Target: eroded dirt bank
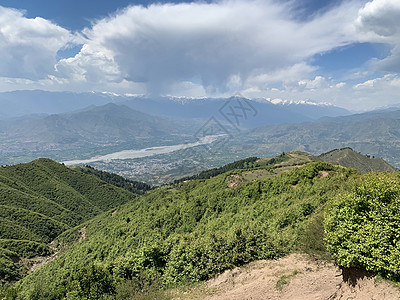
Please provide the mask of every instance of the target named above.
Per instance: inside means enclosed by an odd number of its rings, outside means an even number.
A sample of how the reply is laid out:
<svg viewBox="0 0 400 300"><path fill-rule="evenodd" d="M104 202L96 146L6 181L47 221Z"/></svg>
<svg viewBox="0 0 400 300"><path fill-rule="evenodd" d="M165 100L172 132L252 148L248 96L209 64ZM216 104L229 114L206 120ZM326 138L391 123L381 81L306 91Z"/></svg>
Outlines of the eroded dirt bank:
<svg viewBox="0 0 400 300"><path fill-rule="evenodd" d="M400 299L400 290L389 283L360 272L352 272L357 276L349 278L345 276L347 283L343 281L342 271L332 263L312 260L309 256L300 254L293 254L275 261L258 261L243 267L227 271L213 279L197 287L177 294L175 299L196 299L219 300L225 299L234 300L258 300L281 299L305 300L316 299L357 299L361 300L376 299Z"/></svg>

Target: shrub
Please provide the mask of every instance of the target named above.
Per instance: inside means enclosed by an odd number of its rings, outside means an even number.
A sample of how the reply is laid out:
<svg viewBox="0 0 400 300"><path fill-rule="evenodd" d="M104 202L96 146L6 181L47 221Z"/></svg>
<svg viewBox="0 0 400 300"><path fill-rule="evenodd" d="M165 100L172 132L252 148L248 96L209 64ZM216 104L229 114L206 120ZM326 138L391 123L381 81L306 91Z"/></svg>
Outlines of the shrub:
<svg viewBox="0 0 400 300"><path fill-rule="evenodd" d="M365 176L352 192L340 196L327 208L324 224L326 235L327 249L342 267L360 267L372 272L378 273L389 279L400 280L400 183L399 176L394 173L370 173Z"/></svg>

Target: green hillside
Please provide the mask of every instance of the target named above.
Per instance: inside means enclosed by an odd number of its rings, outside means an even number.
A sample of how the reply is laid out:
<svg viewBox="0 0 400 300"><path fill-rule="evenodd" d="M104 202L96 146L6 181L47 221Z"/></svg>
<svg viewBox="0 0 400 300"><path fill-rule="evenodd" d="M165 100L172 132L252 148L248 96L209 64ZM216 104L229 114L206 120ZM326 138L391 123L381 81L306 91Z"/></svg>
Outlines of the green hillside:
<svg viewBox="0 0 400 300"><path fill-rule="evenodd" d="M132 293L148 289L174 286L204 280L224 270L258 259L276 258L296 250L303 249L317 253L325 253L321 220L324 205L340 191L348 191L359 175L355 170L336 167L326 162L311 162L306 165L298 164L274 166L278 169L288 168L276 175L262 180L238 180L241 175L253 170L234 170L206 180L193 180L175 185L164 186L120 207L115 214L100 215L80 226L61 235L57 240L61 244L75 243L57 259L24 279L18 286L21 299L59 299L65 297L69 299L100 299L97 295L103 294L116 295L117 299L124 299L126 290ZM84 227L85 239L80 238ZM237 185L230 184L237 179Z"/></svg>
<svg viewBox="0 0 400 300"><path fill-rule="evenodd" d="M355 169L332 165L302 151L294 151L271 158L249 158L203 174L207 179L186 178L183 182L162 186L138 196L132 201L122 202L133 198L132 193L100 180L98 176L105 176L111 182L120 182L119 176L109 175L83 168L68 168L49 160L38 160L30 164L4 167L3 186L18 188L19 195L40 194L45 203L55 203L50 216L36 201L36 206L22 207L23 199L14 206L2 204L0 216L4 233L0 241L0 274L3 280L11 281L19 278L25 266L17 261L38 255L49 256L55 248L58 252L48 262L13 285L0 285L0 299L132 299L166 299L165 290L206 280L226 270L260 259L274 259L296 251L305 252L315 257L336 260L342 268L360 267L395 281L400 281L400 253L397 249L400 224L398 216L400 193L400 173L388 172L362 174ZM62 212L57 213L56 208L70 209L63 206L62 191L71 197L75 191L86 199L84 207L76 209L75 214L103 212L82 222L71 217L69 222L62 221ZM121 200L112 211L107 211L112 205L103 201L95 202L96 196L111 199L103 188ZM331 153L351 153L348 148ZM12 179L8 179L11 171L17 175ZM121 180L120 185L125 186L128 181ZM46 196L51 195L57 195L53 200ZM51 247L47 244L55 236ZM27 174L33 169L35 176ZM120 195L131 195L127 199ZM232 165L240 169L231 169Z"/></svg>
<svg viewBox="0 0 400 300"><path fill-rule="evenodd" d="M21 259L52 253L48 244L61 233L104 212L117 207L133 199L135 195L127 190L120 188L101 180L96 176L70 169L49 159L39 159L30 163L11 166L0 167L0 270L1 268L0 280L15 280L22 274L11 270L24 268Z"/></svg>
<svg viewBox="0 0 400 300"><path fill-rule="evenodd" d="M125 178L116 174L110 173L104 171L98 170L88 165L84 167L76 167L76 169L81 171L84 173L93 175L104 181L114 185L125 189L134 193L141 194L145 193L147 191L151 190L152 187L148 184L142 182L134 181Z"/></svg>
<svg viewBox="0 0 400 300"><path fill-rule="evenodd" d="M336 149L322 154L318 156L318 159L334 164L341 165L341 166L354 168L358 170L362 173L377 171L396 171L396 169L381 158L377 158L367 155L363 155L355 151L350 148L344 148L340 149Z"/></svg>

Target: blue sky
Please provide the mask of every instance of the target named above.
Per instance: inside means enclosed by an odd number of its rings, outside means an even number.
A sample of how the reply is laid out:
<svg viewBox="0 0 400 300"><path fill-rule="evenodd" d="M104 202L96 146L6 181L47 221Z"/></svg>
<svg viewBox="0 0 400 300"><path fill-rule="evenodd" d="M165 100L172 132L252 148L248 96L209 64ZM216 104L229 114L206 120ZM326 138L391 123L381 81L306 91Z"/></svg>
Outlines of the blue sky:
<svg viewBox="0 0 400 300"><path fill-rule="evenodd" d="M168 95L198 97L228 96L238 92L250 98L261 98L326 102L352 109L360 110L400 104L400 0L360 0L340 1L297 0L287 1L261 0L181 1L82 1L0 0L0 91L23 89L35 89L84 92L93 90L129 94Z"/></svg>

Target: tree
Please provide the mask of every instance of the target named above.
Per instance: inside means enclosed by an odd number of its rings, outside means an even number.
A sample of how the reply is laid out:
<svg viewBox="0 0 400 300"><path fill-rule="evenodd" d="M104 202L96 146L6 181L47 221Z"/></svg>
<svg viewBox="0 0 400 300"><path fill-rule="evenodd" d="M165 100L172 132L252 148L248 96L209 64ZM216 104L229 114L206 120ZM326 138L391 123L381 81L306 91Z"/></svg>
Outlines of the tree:
<svg viewBox="0 0 400 300"><path fill-rule="evenodd" d="M356 186L352 192L339 196L327 210L324 223L326 235L327 249L341 267L360 267L372 272L379 273L385 277L395 280L400 280L400 182L399 175L395 173L369 173L363 177L362 181Z"/></svg>

